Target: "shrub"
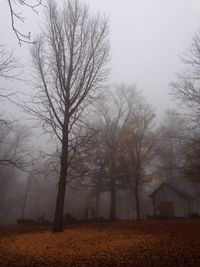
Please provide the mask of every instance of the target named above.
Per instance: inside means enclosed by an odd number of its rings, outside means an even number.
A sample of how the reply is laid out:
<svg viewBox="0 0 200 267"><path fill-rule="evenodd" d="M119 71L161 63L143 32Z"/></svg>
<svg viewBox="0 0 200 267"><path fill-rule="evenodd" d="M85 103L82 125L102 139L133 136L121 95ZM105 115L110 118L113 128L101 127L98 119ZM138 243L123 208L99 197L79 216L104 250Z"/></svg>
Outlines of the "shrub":
<svg viewBox="0 0 200 267"><path fill-rule="evenodd" d="M69 213L66 213L64 216L64 223L68 223L77 221L78 220Z"/></svg>
<svg viewBox="0 0 200 267"><path fill-rule="evenodd" d="M30 225L35 224L35 220L30 218L20 218L22 219L18 219L17 222L18 225Z"/></svg>

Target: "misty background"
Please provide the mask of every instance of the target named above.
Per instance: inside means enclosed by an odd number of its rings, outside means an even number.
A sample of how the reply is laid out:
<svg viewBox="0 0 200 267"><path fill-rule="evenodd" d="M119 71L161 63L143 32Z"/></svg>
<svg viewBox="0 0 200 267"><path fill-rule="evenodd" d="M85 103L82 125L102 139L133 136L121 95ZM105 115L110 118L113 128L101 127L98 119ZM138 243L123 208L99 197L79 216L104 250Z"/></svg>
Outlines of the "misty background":
<svg viewBox="0 0 200 267"><path fill-rule="evenodd" d="M199 11L200 9L200 4L198 0L186 1L188 0L164 1L154 0L150 2L143 0L141 2L128 0L123 2L110 0L106 1L100 1L95 0L87 2L93 12L103 12L109 17L110 27L111 59L111 68L110 83L118 83L125 82L128 84L136 84L137 87L144 92L149 101L155 107L157 114L161 113L168 108L175 106L169 95L169 82L175 78L175 72L179 71L181 67L179 56L183 53L190 47L193 34L199 29L200 21ZM25 44L19 47L11 28L8 7L6 1L2 1L0 11L1 21L3 21L0 26L1 36L1 43L5 43L11 49L15 49L15 55L20 58L25 65L29 62L30 56L29 51L30 47ZM26 17L25 22L19 25L23 32L31 32L32 38L39 30L40 24L42 20L42 11L38 7L38 16L25 7L24 17Z"/></svg>
<svg viewBox="0 0 200 267"><path fill-rule="evenodd" d="M123 83L134 86L141 91L144 97L153 108L156 118L157 125L162 121L168 109L178 109L181 114L182 112L177 103L170 94L169 83L176 79L176 72L182 71L183 65L179 59L190 47L194 33L200 29L200 2L196 0L178 0L174 1L146 0L137 1L129 0L122 1L104 0L87 1L93 13L102 12L109 18L110 30L109 37L111 48L109 68L110 72L108 83L111 87ZM18 59L21 67L21 80L11 80L3 79L0 86L18 94L14 98L14 102L6 101L1 102L1 112L5 117L18 122L21 128L29 132L29 145L33 155L38 155L38 150L50 151L53 146L43 134L41 129L33 126L33 119L20 108L16 103L21 104L33 90L33 81L30 50L32 44L25 44L19 45L11 27L11 21L7 1L3 0L0 6L0 31L1 35L0 43L5 44L8 51L13 51L14 56ZM57 182L56 178L53 174L46 175L41 171L36 178L32 179L29 184L27 180L28 175L22 171L10 168L9 172L2 170L1 175L8 178L5 187L7 191L6 204L1 215L0 223L12 223L22 216L23 205L26 192L28 192L26 203L25 217L35 218L45 214L48 220L52 220L54 214ZM68 188L65 211L78 218L84 218L85 208L93 206L94 202L90 194L90 189L83 187L78 191L72 187ZM39 31L44 20L44 15L41 7L37 8L38 14L25 7L22 14L25 18L24 23L17 23L19 29L26 33L30 32L33 39ZM131 206L124 197L124 193L120 192L118 198L118 217L124 219L130 219L136 216ZM109 210L107 203L109 198L109 193L104 192L101 197L100 214L106 218ZM143 204L144 208L143 217L147 214L150 208L148 197L144 197Z"/></svg>

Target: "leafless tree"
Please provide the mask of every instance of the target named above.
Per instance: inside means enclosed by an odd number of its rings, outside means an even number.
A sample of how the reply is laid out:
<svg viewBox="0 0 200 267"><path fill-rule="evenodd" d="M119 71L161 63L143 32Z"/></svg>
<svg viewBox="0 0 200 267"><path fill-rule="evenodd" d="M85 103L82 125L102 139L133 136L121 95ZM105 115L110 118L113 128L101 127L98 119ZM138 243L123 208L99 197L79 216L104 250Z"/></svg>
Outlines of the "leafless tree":
<svg viewBox="0 0 200 267"><path fill-rule="evenodd" d="M140 201L139 194L140 188L143 182L149 180L151 176L150 167L155 155L155 145L156 139L154 133L154 114L150 106L145 101L139 92L132 86L120 85L111 90L110 94L106 94L101 103L98 111L99 117L99 122L96 127L99 129L98 140L96 147L97 153L99 156L94 165L95 170L93 180L96 192L97 200L97 205L99 200L99 189L103 192L107 191L110 192L110 205L109 220L116 220L116 200L118 191L129 190L135 197L136 206L135 208L138 219L140 218ZM94 150L93 156L95 156L95 152Z"/></svg>
<svg viewBox="0 0 200 267"><path fill-rule="evenodd" d="M19 68L18 60L14 57L13 52L8 52L5 47L5 45L0 45L0 78L3 79L16 79L18 78L20 73ZM0 102L8 98L13 95L13 92L9 92L4 88L1 87L0 90Z"/></svg>
<svg viewBox="0 0 200 267"><path fill-rule="evenodd" d="M13 166L24 172L29 171L31 170L32 160L31 154L27 144L27 141L30 136L30 132L23 127L23 129L20 129L20 127L13 123L3 122L1 122L0 125L0 166Z"/></svg>
<svg viewBox="0 0 200 267"><path fill-rule="evenodd" d="M191 48L187 52L182 58L182 61L185 67L183 71L178 73L176 81L171 83L172 93L176 99L180 100L182 104L186 106L188 110L186 114L192 124L199 128L200 114L199 109L200 111L200 53L200 31L196 33L195 32L192 42Z"/></svg>
<svg viewBox="0 0 200 267"><path fill-rule="evenodd" d="M24 0L7 0L9 7L11 22L12 28L20 44L23 42L27 43L31 43L30 37L31 39L31 32L30 32L27 34L24 33L20 30L19 29L17 25L16 27L16 23L19 21L23 23L26 20L18 9L19 6L25 8L23 7L27 7L31 9L35 12L37 13L37 12L36 8L42 4L42 0L34 0L30 1Z"/></svg>
<svg viewBox="0 0 200 267"><path fill-rule="evenodd" d="M84 113L90 103L95 100L98 94L104 86L104 81L106 80L108 72L107 65L109 52L108 33L108 22L106 18L99 16L90 16L88 6L77 1L68 1L59 9L54 0L50 1L46 10L46 24L41 35L36 39L36 43L32 50L32 56L35 70L37 85L37 91L32 99L33 105L26 109L40 121L46 132L57 138L58 148L60 152L60 172L54 224L53 231L58 232L63 230L63 215L65 192L71 156L76 151L79 144L78 140L82 132L81 124L84 125Z"/></svg>
<svg viewBox="0 0 200 267"><path fill-rule="evenodd" d="M200 158L199 155L199 145L200 123L200 31L198 31L193 35L192 43L190 48L185 54L182 58L182 61L184 66L184 70L178 73L176 81L171 83L172 93L176 99L180 101L186 109L184 109L185 117L187 121L187 130L188 132L186 138L187 138L186 142L185 151L186 155L185 160L185 175L195 179L198 175Z"/></svg>
<svg viewBox="0 0 200 267"><path fill-rule="evenodd" d="M30 152L30 148L28 145L28 141L30 133L25 127L21 128L15 122L9 123L2 123L1 121L0 126L0 212L6 220L9 213L9 211L13 208L9 206L14 204L11 200L13 198L17 195L17 187L19 174L26 173L32 171L32 156ZM11 201L11 204L7 203Z"/></svg>
<svg viewBox="0 0 200 267"><path fill-rule="evenodd" d="M15 187L17 183L17 176L16 169L9 166L9 168L0 165L0 220L1 224L7 219L8 215L12 210L13 212L12 208L13 204L11 200L13 196L13 192L12 192Z"/></svg>
<svg viewBox="0 0 200 267"><path fill-rule="evenodd" d="M100 139L100 143L98 143L99 151L101 151L105 177L104 178L104 184L106 178L108 186L107 190L110 192L110 204L109 219L114 220L117 218L116 213L116 196L118 188L119 181L120 175L120 160L121 148L120 143L122 130L124 129L128 120L130 111L127 105L126 93L126 89L127 89L125 85L121 85L115 87L107 93L99 104L98 113L99 117ZM103 173L103 170L100 171Z"/></svg>
<svg viewBox="0 0 200 267"><path fill-rule="evenodd" d="M145 182L149 181L152 177L152 169L151 165L155 157L155 151L156 137L154 131L155 126L154 121L155 115L152 109L141 94L135 90L128 90L126 93L127 105L129 109L129 116L125 126L121 134L121 163L123 166L124 174L127 180L129 188L133 193L135 197L135 207L137 219L141 219L140 200L140 196L139 194L141 185Z"/></svg>
<svg viewBox="0 0 200 267"><path fill-rule="evenodd" d="M15 71L16 71L18 67L17 65L17 61L15 57L13 56L13 52L10 52L10 54L7 50L6 52L5 45L0 45L0 77L5 78L15 78L16 76L16 74L12 72Z"/></svg>
<svg viewBox="0 0 200 267"><path fill-rule="evenodd" d="M26 167L30 164L30 162L27 157L29 153L25 144L29 135L28 130L23 129L22 132L19 127L15 122L10 120L1 114L0 115L0 145L1 149L0 156L0 166L6 166L10 165L14 166L23 171L25 171ZM19 75L19 67L17 59L14 57L13 52L9 52L6 50L4 45L0 45L0 79L18 79ZM0 102L7 101L16 93L11 91L10 91L3 87L0 90Z"/></svg>
<svg viewBox="0 0 200 267"><path fill-rule="evenodd" d="M188 135L187 131L186 122L180 114L173 110L168 110L165 114L158 130L158 134L159 136L157 144L158 166L157 166L160 173L160 178L163 179L172 184L177 182L177 178L180 178L180 174L183 168L185 152L184 149L186 142L188 142Z"/></svg>
<svg viewBox="0 0 200 267"><path fill-rule="evenodd" d="M108 163L107 158L108 160L107 153L108 151L105 146L105 140L104 138L105 128L103 129L102 130L101 125L96 125L95 123L94 127L96 130L96 134L92 139L90 143L87 151L88 169L89 170L88 175L88 181L87 186L90 190L90 195L91 199L94 199L95 203L95 216L97 220L100 216L99 212L100 204L100 200L101 194L105 192L110 191L108 184L109 179L108 175L107 166Z"/></svg>

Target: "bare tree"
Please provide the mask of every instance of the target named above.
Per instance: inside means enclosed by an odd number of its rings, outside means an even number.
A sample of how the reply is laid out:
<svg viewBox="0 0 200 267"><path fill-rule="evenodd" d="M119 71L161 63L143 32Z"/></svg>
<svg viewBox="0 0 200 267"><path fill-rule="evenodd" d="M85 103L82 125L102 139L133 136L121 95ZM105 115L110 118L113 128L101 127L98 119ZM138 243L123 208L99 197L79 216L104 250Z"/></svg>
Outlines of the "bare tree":
<svg viewBox="0 0 200 267"><path fill-rule="evenodd" d="M121 85L115 87L106 94L99 105L99 109L98 113L99 117L100 141L98 145L102 155L102 165L103 163L105 177L104 178L104 183L107 183L107 189L110 193L110 204L109 219L114 220L117 218L116 213L116 203L117 191L119 187L119 181L121 177L121 166L120 162L121 146L120 142L121 140L121 135L122 131L126 125L130 114L130 110L127 104L126 94L127 88L125 85ZM103 173L103 170L100 171Z"/></svg>
<svg viewBox="0 0 200 267"><path fill-rule="evenodd" d="M161 178L172 184L176 182L177 178L180 178L180 174L183 168L185 154L184 149L188 136L186 128L186 124L185 121L181 115L177 114L177 112L173 110L168 110L165 115L158 130L158 134L159 136L157 144L157 152L159 164L158 165L158 170L159 168Z"/></svg>
<svg viewBox="0 0 200 267"><path fill-rule="evenodd" d="M27 43L31 43L31 39L30 41L31 36L31 32L30 32L27 34L24 33L20 30L19 29L17 25L16 27L16 23L19 21L23 23L25 20L26 19L22 16L21 11L19 13L18 7L27 7L31 9L35 12L37 13L37 12L36 8L42 4L42 0L34 0L30 1L24 0L7 0L9 7L11 22L12 28L20 44L23 42Z"/></svg>
<svg viewBox="0 0 200 267"><path fill-rule="evenodd" d="M141 185L145 182L152 178L152 169L151 165L155 157L155 151L156 137L154 133L154 121L155 115L152 109L138 91L134 90L128 90L126 93L127 104L129 108L129 116L125 126L121 134L121 163L123 166L124 174L127 180L129 187L134 194L135 198L135 207L136 211L137 219L141 219L140 202L140 198L139 194Z"/></svg>
<svg viewBox="0 0 200 267"><path fill-rule="evenodd" d="M185 149L185 175L190 177L190 179L198 180L198 174L200 158L199 155L199 144L200 122L200 30L194 34L191 46L187 53L182 57L182 61L184 65L184 71L178 73L176 81L171 83L172 93L176 99L180 101L186 109L184 110L184 114L187 121L187 137Z"/></svg>
<svg viewBox="0 0 200 267"><path fill-rule="evenodd" d="M101 129L101 125L95 125L97 133L96 134L92 139L92 142L90 142L89 148L87 152L87 159L89 163L88 170L89 168L88 178L89 176L89 182L88 186L90 189L90 196L95 199L95 216L98 220L100 213L99 214L100 205L100 198L102 193L109 191L108 181L109 181L108 177L107 166L108 161L106 160L108 159L107 154L107 150L105 147L104 137L105 129Z"/></svg>
<svg viewBox="0 0 200 267"><path fill-rule="evenodd" d="M19 169L24 172L29 171L32 164L33 159L30 152L30 149L28 148L27 141L30 136L30 132L26 129L26 131L24 127L21 130L20 127L13 123L9 123L1 122L0 125L0 166L9 166L11 165Z"/></svg>
<svg viewBox="0 0 200 267"><path fill-rule="evenodd" d="M176 81L171 83L172 93L176 99L180 100L182 104L183 104L190 110L185 114L190 116L188 116L190 123L197 126L199 129L200 114L199 110L200 110L200 73L200 31L195 33L193 39L191 47L187 52L182 58L182 61L185 67L184 71L178 73Z"/></svg>
<svg viewBox="0 0 200 267"><path fill-rule="evenodd" d="M15 71L18 69L17 61L15 57L13 56L13 52L10 52L10 54L7 50L6 52L5 45L0 45L0 77L3 78L15 78L16 76L16 74L12 72Z"/></svg>
<svg viewBox="0 0 200 267"><path fill-rule="evenodd" d="M99 133L95 148L99 159L95 159L94 165L94 172L93 183L97 199L97 207L99 204L99 193L107 191L110 193L110 204L109 219L114 221L117 217L116 214L117 192L130 189L135 198L136 206L135 208L138 219L140 218L140 204L139 191L143 182L149 180L152 175L150 167L155 155L155 145L156 139L154 133L154 118L155 116L150 106L145 101L139 92L132 86L120 85L111 90L110 94L106 94L101 103L98 111L99 119L97 126ZM93 157L95 158L95 149L93 152Z"/></svg>
<svg viewBox="0 0 200 267"><path fill-rule="evenodd" d="M118 192L128 190L135 196L136 207L134 207L138 218L140 218L140 201L139 192L142 184L152 179L154 170L152 163L155 158L155 144L157 139L154 133L154 114L151 108L139 92L132 86L120 85L107 92L99 102L95 124L97 134L93 141L94 143L89 150L90 166L90 178L91 193L95 198L96 214L99 215L99 202L101 193L106 192L110 192L110 202L109 219L114 221L117 217L116 212L117 196Z"/></svg>
<svg viewBox="0 0 200 267"><path fill-rule="evenodd" d="M30 157L28 160L29 152L27 148L26 142L30 134L27 129L25 131L24 127L22 132L19 127L15 122L8 119L2 114L0 114L0 157L0 166L6 166L11 165L16 167L22 171L25 171L28 166L31 162ZM19 75L19 67L17 59L14 57L13 52L9 52L6 50L4 45L0 45L0 79L18 79ZM15 93L1 86L0 91L0 102L11 100L11 98Z"/></svg>
<svg viewBox="0 0 200 267"><path fill-rule="evenodd" d="M11 200L14 194L13 195L13 191L16 189L17 181L17 175L16 168L11 168L13 167L9 165L9 167L0 165L0 222L1 224L4 223L4 219L6 221L10 213L13 212L13 203Z"/></svg>
<svg viewBox="0 0 200 267"><path fill-rule="evenodd" d="M17 195L17 187L19 174L26 173L32 170L32 156L30 152L30 148L28 144L30 133L25 127L21 127L15 123L14 122L5 124L1 122L0 125L0 212L5 219L6 219L12 208L14 202L11 201L12 198Z"/></svg>
<svg viewBox="0 0 200 267"><path fill-rule="evenodd" d="M0 45L0 78L3 79L17 79L20 73L19 68L18 60L14 57L13 52L8 52L5 47L5 45ZM9 92L4 88L0 87L0 102L6 99L7 99L14 94L13 92ZM2 118L0 118L0 121L2 121Z"/></svg>
<svg viewBox="0 0 200 267"><path fill-rule="evenodd" d="M63 214L66 185L71 158L70 157L76 150L79 143L78 141L81 134L81 128L80 123L84 123L84 113L88 105L93 101L104 86L104 82L107 77L108 71L106 67L108 60L109 51L108 34L108 22L106 18L99 16L90 16L88 6L77 1L67 1L60 10L54 1L50 1L46 10L46 27L44 27L43 32L37 39L32 51L32 56L35 69L36 81L38 81L36 94L32 97L33 105L26 109L40 121L46 132L57 138L58 147L61 146L60 161L60 170L58 190L56 205L55 218L53 231L58 232L63 230Z"/></svg>
<svg viewBox="0 0 200 267"><path fill-rule="evenodd" d="M199 184L200 180L199 172L200 170L200 142L197 142L197 138L194 144L194 142L188 142L186 146L187 151L185 156L184 169L183 173L186 179L197 183L198 182Z"/></svg>

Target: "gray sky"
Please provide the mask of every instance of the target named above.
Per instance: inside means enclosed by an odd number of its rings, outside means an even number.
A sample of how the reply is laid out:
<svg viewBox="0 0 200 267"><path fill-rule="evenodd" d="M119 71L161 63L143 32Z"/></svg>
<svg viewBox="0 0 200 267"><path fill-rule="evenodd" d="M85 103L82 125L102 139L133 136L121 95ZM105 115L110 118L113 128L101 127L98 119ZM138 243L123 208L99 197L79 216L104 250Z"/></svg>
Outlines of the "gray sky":
<svg viewBox="0 0 200 267"><path fill-rule="evenodd" d="M181 66L179 56L182 53L190 46L193 34L196 30L200 29L200 0L194 0L123 0L87 0L93 11L99 11L104 13L109 17L110 21L111 63L112 72L110 78L111 83L119 83L124 82L128 84L135 84L139 89L143 91L148 100L154 107L157 113L161 113L168 108L176 106L170 99L169 92L169 82L175 78L175 72L180 70ZM17 41L11 29L11 25L7 1L3 0L0 7L0 32L1 34L0 43L6 43L11 48L15 48L16 55L22 58L25 63L29 54L29 46L24 44L22 47L18 47ZM27 19L22 26L24 32L29 31L37 33L40 17L26 9L23 14Z"/></svg>

